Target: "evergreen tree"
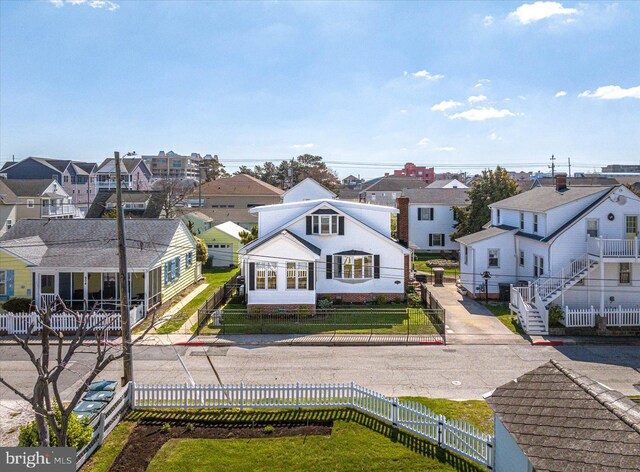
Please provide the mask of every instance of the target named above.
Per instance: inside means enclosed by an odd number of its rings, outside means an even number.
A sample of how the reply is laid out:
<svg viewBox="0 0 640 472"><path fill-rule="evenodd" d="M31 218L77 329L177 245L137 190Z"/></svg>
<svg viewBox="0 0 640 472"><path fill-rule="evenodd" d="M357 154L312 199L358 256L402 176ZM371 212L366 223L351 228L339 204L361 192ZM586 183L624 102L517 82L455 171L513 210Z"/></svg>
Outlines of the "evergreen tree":
<svg viewBox="0 0 640 472"><path fill-rule="evenodd" d="M468 193L470 204L466 207L454 207L454 214L455 218L458 222L455 227L456 231L451 235L451 239L454 240L463 236L477 232L482 230L484 225L491 219L491 214L489 205L517 194L518 192L516 181L510 177L505 169L498 166L494 171L490 170L484 170L481 175L473 183Z"/></svg>

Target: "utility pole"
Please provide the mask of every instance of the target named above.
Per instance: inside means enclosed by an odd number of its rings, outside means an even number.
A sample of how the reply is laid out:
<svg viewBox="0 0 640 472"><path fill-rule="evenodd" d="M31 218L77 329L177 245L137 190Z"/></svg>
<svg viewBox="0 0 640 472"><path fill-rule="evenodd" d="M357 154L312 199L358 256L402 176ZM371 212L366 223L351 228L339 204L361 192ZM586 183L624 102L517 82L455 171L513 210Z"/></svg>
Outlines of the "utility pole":
<svg viewBox="0 0 640 472"><path fill-rule="evenodd" d="M552 176L552 180L556 179L555 178L555 161L556 159L553 154L550 160L551 160L551 165L549 166L551 169Z"/></svg>
<svg viewBox="0 0 640 472"><path fill-rule="evenodd" d="M114 151L114 160L116 172L117 225L118 239L119 271L119 282L120 306L122 325L122 336L123 362L124 374L122 380L123 386L129 382L134 380L133 373L133 365L131 335L131 328L129 312L128 293L128 270L126 254L126 239L124 223L124 210L122 202L121 174L120 163L120 152Z"/></svg>
<svg viewBox="0 0 640 472"><path fill-rule="evenodd" d="M568 177L570 178L572 177L571 170L571 160L569 156L568 161Z"/></svg>

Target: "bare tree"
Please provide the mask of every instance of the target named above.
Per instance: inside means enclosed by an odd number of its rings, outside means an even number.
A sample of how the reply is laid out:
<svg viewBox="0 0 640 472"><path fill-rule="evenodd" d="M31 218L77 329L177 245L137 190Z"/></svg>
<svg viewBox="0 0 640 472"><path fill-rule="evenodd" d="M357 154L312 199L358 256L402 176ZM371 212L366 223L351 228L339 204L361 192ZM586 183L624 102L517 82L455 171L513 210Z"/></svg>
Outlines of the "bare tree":
<svg viewBox="0 0 640 472"><path fill-rule="evenodd" d="M194 181L186 179L165 179L157 181L154 185L154 189L160 192L159 198L161 209L161 215L166 218L174 218L176 215L175 207L185 203L188 198L193 192L196 185Z"/></svg>
<svg viewBox="0 0 640 472"><path fill-rule="evenodd" d="M105 317L104 322L98 325L94 319L93 324L88 312L79 313L68 309L63 305L63 312L74 317L78 326L74 333L65 339L70 340L65 353L64 346L65 337L61 330L54 329L51 324L52 314L51 305L44 310L36 309L38 316L39 326L34 322L30 325L24 338L14 335L14 339L27 354L36 371L37 375L32 392L28 393L22 392L1 376L0 383L31 405L35 415L41 446L50 446L49 425L55 435L57 447L66 446L69 421L74 409L89 386L102 371L111 363L123 357L125 351L108 341L108 332L113 323L117 319L117 315L110 320ZM60 378L64 371L71 371L75 355L81 347L87 346L90 339L95 341L96 353L95 358L81 384L74 393L70 401L65 404L61 394ZM30 343L34 334L39 329L41 352L39 358ZM148 328L131 345L138 344L154 325L153 319ZM54 405L60 410L60 416L56 415Z"/></svg>

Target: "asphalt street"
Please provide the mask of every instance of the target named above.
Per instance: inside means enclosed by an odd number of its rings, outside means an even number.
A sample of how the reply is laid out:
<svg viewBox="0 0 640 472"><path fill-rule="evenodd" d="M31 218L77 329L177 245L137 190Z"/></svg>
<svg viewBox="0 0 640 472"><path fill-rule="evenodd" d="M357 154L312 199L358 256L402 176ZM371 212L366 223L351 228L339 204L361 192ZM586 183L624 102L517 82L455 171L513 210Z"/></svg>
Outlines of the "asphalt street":
<svg viewBox="0 0 640 472"><path fill-rule="evenodd" d="M224 383L327 383L354 382L387 395L410 395L459 399L479 399L484 394L553 358L569 367L627 395L640 394L640 346L533 346L523 345L396 346L322 347L285 346L237 347L139 346L134 351L136 381L140 383L181 383L190 381L178 358L179 354L195 383L218 383L205 354L209 356ZM34 368L19 346L0 346L0 375L22 391L29 391L33 388ZM68 398L89 370L93 360L92 347L84 347L63 377L64 396ZM121 375L121 362L114 362L99 378L119 379ZM14 400L16 396L0 385L0 400Z"/></svg>

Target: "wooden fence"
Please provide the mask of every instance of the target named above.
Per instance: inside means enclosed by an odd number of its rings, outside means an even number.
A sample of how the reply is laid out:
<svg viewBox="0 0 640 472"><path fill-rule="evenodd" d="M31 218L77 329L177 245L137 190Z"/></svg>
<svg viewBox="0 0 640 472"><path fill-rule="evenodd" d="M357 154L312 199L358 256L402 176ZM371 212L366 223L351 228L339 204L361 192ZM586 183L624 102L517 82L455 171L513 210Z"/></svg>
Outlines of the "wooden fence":
<svg viewBox="0 0 640 472"><path fill-rule="evenodd" d="M81 467L130 409L177 409L202 408L220 409L235 408L241 411L246 408L257 409L342 408L350 408L375 418L394 427L435 443L441 448L450 450L492 470L494 462L494 437L463 421L449 419L432 411L420 403L390 398L354 383L342 384L326 384L232 385L195 385L185 384L163 385L148 385L128 383L92 422L94 432L91 441L77 453L77 468Z"/></svg>
<svg viewBox="0 0 640 472"><path fill-rule="evenodd" d="M199 334L201 329L206 325L215 309L221 305L231 297L238 287L238 280L239 272L235 274L208 298L205 302L198 310L198 322L196 334Z"/></svg>
<svg viewBox="0 0 640 472"><path fill-rule="evenodd" d="M27 334L30 330L35 333L41 330L41 316L36 312L29 313L0 313L0 333L9 334ZM92 312L94 313L79 314L85 317L85 325L86 329L94 331L102 330L107 328L110 333L121 332L121 318L119 313ZM77 320L75 316L69 313L54 313L51 317L51 326L54 330L68 333L77 331Z"/></svg>

